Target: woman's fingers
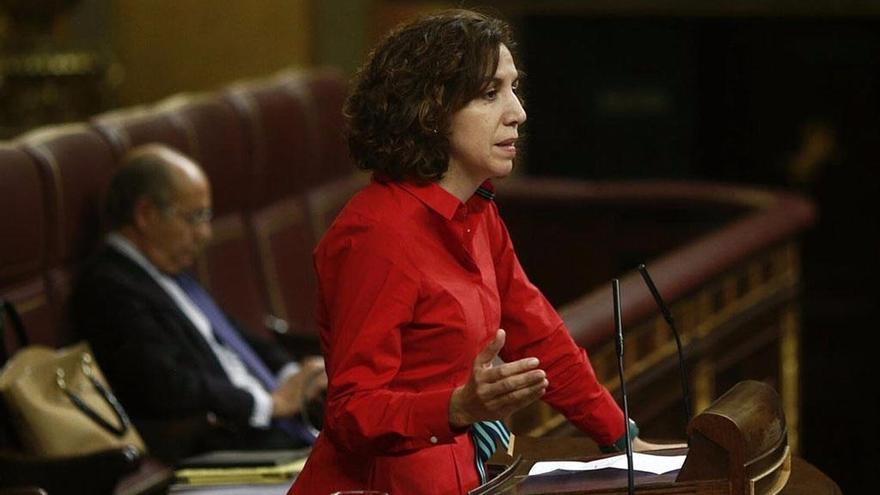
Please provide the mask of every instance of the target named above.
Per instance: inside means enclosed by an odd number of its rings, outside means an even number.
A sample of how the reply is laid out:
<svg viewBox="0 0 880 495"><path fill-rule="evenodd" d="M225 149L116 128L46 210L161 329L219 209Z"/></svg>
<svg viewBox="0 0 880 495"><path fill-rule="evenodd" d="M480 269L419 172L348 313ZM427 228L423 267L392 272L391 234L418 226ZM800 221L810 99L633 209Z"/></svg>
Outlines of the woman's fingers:
<svg viewBox="0 0 880 495"><path fill-rule="evenodd" d="M476 357L474 363L474 369L477 370L491 366L493 361L503 347L506 339L506 332L502 329L498 329L494 338Z"/></svg>
<svg viewBox="0 0 880 495"><path fill-rule="evenodd" d="M546 379L542 380L527 387L521 388L499 396L486 403L487 408L496 412L501 416L505 416L521 409L532 403L543 395L546 390L548 383Z"/></svg>
<svg viewBox="0 0 880 495"><path fill-rule="evenodd" d="M476 379L481 382L487 383L491 383L503 380L507 378L521 374L537 368L540 363L538 358L530 357L488 368L475 368Z"/></svg>
<svg viewBox="0 0 880 495"><path fill-rule="evenodd" d="M477 393L483 401L488 401L497 397L539 384L546 381L546 376L544 370L527 370L521 373L506 377L498 381L478 383L477 389Z"/></svg>

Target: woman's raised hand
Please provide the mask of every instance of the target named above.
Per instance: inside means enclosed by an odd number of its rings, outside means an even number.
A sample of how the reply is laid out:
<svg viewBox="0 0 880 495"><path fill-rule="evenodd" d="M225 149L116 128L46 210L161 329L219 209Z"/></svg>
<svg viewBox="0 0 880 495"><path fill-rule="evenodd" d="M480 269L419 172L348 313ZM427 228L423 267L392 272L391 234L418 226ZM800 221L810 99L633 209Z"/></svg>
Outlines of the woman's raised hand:
<svg viewBox="0 0 880 495"><path fill-rule="evenodd" d="M500 419L532 403L544 394L549 383L543 370L538 369L539 359L531 357L494 367L493 362L504 345L506 336L505 331L499 328L493 341L475 357L470 379L466 384L455 389L451 397L449 411L449 421L452 426L462 428L479 421Z"/></svg>

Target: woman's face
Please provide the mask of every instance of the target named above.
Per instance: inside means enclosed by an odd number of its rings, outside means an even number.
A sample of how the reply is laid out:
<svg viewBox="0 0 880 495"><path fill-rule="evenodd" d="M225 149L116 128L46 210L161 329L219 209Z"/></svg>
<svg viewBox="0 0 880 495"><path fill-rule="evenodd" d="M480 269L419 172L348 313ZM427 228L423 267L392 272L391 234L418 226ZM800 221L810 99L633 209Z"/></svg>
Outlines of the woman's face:
<svg viewBox="0 0 880 495"><path fill-rule="evenodd" d="M518 126L526 120L526 114L516 94L518 75L511 53L503 43L499 48L499 62L492 81L482 93L453 115L451 120L449 169L446 177L460 185L467 184L475 188L488 178L507 176L511 171L517 150Z"/></svg>

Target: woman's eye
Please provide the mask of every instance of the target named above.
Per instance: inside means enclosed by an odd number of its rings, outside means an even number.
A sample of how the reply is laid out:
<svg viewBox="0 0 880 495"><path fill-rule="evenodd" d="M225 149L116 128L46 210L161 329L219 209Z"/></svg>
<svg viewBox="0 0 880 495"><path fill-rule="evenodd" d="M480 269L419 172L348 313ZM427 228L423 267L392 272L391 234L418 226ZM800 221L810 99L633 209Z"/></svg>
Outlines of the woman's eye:
<svg viewBox="0 0 880 495"><path fill-rule="evenodd" d="M497 89L491 89L486 91L483 95L484 99L491 101L496 99L498 93Z"/></svg>

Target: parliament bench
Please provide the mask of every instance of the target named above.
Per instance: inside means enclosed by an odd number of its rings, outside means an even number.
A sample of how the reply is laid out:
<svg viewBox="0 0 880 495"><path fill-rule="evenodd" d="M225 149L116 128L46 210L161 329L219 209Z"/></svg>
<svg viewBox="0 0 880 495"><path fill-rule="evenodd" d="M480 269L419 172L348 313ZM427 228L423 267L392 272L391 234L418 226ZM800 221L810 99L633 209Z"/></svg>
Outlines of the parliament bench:
<svg viewBox="0 0 880 495"><path fill-rule="evenodd" d="M266 78L238 82L211 92L175 95L154 104L113 110L83 122L38 128L0 146L0 297L12 301L21 313L31 343L60 347L80 340L67 320L67 299L78 267L103 236L102 196L124 153L136 145L158 142L171 146L199 161L212 181L214 207L213 238L194 270L227 311L251 330L271 336L295 353L316 352L315 281L310 252L349 197L369 180L352 166L346 151L341 110L346 88L342 73L329 69L287 70ZM614 392L618 389L613 347L610 278L621 278L631 410L648 435L682 437L673 338L633 268L645 262L680 323L690 368L694 407L698 411L730 386L745 377L767 381L780 390L796 449L798 417L798 236L813 222L812 204L790 193L730 185L676 182L588 182L559 179L535 179L520 175L497 182L497 201L527 273L558 308L576 341L587 349L600 380ZM508 419L516 434L539 436L573 434L570 424L540 403ZM7 334L6 346L14 350L20 344Z"/></svg>
<svg viewBox="0 0 880 495"><path fill-rule="evenodd" d="M5 232L0 247L0 297L13 303L21 315L30 343L59 347L81 340L69 323L67 301L79 266L94 249L104 234L101 206L107 185L128 149L145 143L162 142L194 158L202 165L212 182L215 217L213 224L214 236L194 271L235 318L254 331L267 334L299 354L318 352L314 318L314 277L311 266L311 250L320 234L355 190L366 183L367 175L356 172L347 159L342 131L341 106L345 96L345 80L339 72L330 69L288 70L264 79L239 82L212 92L176 95L151 105L117 109L81 122L37 128L0 145L0 227ZM15 440L5 435L0 458L0 485L22 481L22 475L44 473L82 471L82 460L64 458L51 466L15 451ZM95 457L95 465L122 472L137 469L142 459L132 459L128 452ZM10 331L5 336L5 345L12 353L21 345ZM82 485L83 494L94 485Z"/></svg>

